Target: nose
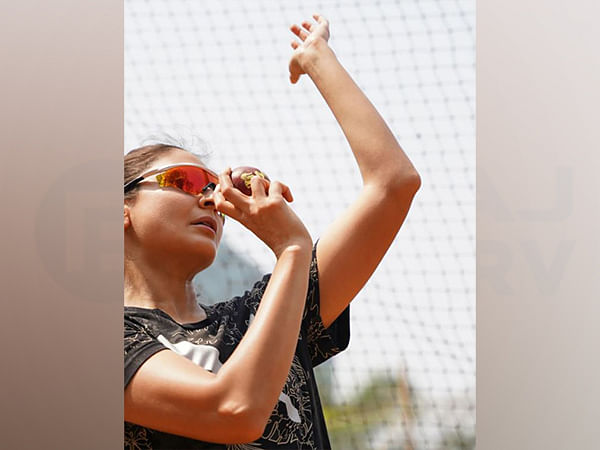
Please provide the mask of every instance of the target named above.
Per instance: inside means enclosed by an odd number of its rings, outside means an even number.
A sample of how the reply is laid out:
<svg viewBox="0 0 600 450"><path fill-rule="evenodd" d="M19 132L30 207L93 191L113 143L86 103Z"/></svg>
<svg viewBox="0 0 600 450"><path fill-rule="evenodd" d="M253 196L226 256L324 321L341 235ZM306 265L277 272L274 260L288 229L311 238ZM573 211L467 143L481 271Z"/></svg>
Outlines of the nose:
<svg viewBox="0 0 600 450"><path fill-rule="evenodd" d="M200 206L204 207L204 208L212 206L214 210L215 204L213 198L214 188L212 187L207 186L203 191L202 193L198 195L199 201Z"/></svg>
<svg viewBox="0 0 600 450"><path fill-rule="evenodd" d="M221 218L224 223L225 217L223 213L216 211L216 206L213 197L215 187L212 183L204 189L203 193L198 195L199 206L203 208L207 208L215 210L217 214Z"/></svg>

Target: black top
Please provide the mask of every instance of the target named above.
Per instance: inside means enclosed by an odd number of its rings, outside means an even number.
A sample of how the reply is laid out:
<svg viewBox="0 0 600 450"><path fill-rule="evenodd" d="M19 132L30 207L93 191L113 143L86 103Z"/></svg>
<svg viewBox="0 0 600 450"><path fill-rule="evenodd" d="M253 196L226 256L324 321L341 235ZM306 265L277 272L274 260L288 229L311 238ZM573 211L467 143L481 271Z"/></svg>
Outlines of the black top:
<svg viewBox="0 0 600 450"><path fill-rule="evenodd" d="M181 450L186 449L309 449L322 450L331 448L328 437L314 374L313 368L346 348L349 341L349 307L345 309L329 328L325 329L320 316L318 273L315 244L313 248L306 303L298 343L287 380L261 438L251 443L229 445L209 443L167 433L125 422L124 449L138 450L153 449ZM162 310L124 306L124 360L125 388L138 369L149 357L161 350L169 349L186 357L210 372L216 373L236 348L254 317L271 275L267 274L243 295L211 306L203 306L207 314L207 319L195 323L179 324Z"/></svg>

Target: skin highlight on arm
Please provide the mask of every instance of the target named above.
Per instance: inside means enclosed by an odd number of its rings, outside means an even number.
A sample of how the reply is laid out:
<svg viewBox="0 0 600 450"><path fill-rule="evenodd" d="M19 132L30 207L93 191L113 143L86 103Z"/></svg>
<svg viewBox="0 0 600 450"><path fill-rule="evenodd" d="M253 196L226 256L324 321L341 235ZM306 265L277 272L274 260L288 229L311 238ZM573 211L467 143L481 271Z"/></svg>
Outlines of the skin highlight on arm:
<svg viewBox="0 0 600 450"><path fill-rule="evenodd" d="M383 119L369 100L343 67L328 44L329 32L329 22L322 16L314 14L315 22L304 21L301 26L293 25L290 29L302 42L291 42L295 52L290 63L291 82L295 83L303 73L309 76L323 97L339 124L348 142L361 173L363 188L356 200L334 221L320 238L317 253L319 268L321 315L326 328L333 322L362 288L374 272L392 243L407 215L413 199L421 184L420 176Z"/></svg>

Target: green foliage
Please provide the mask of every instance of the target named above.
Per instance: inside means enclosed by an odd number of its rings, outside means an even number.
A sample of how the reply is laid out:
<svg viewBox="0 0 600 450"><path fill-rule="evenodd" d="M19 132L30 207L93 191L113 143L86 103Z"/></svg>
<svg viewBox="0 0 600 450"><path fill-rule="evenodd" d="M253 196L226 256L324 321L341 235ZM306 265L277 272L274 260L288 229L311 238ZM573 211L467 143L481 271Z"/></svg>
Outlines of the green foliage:
<svg viewBox="0 0 600 450"><path fill-rule="evenodd" d="M401 416L407 431L417 415L412 395L412 390L407 381L400 377L395 378L385 375L381 375L373 377L367 385L348 401L341 404L335 404L325 400L331 400L330 392L324 395L324 412L332 444L334 449L368 448L369 436L378 428L387 424ZM407 449L412 448L408 431L407 432Z"/></svg>
<svg viewBox="0 0 600 450"><path fill-rule="evenodd" d="M373 443L376 435L381 439L380 431L393 430L394 441L390 446L376 447L403 450L417 450L413 434L419 420L426 412L420 409L413 389L408 380L400 376L379 375L372 378L368 384L347 401L342 403L335 403L332 394L333 373L330 366L324 365L316 371L328 430L333 449L351 450L356 449L364 450L374 448ZM473 450L475 446L475 435L465 434L458 427L444 436L435 446L436 450Z"/></svg>

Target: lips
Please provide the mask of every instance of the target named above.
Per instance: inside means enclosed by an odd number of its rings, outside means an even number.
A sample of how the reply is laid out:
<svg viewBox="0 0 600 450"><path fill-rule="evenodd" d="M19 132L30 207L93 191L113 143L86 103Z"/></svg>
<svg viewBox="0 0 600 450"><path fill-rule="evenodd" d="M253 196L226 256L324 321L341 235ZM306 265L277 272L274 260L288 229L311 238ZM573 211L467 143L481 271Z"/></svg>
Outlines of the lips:
<svg viewBox="0 0 600 450"><path fill-rule="evenodd" d="M206 216L195 219L192 223L192 225L201 225L199 224L205 225L209 227L216 233L217 233L217 222L213 217L209 216Z"/></svg>

